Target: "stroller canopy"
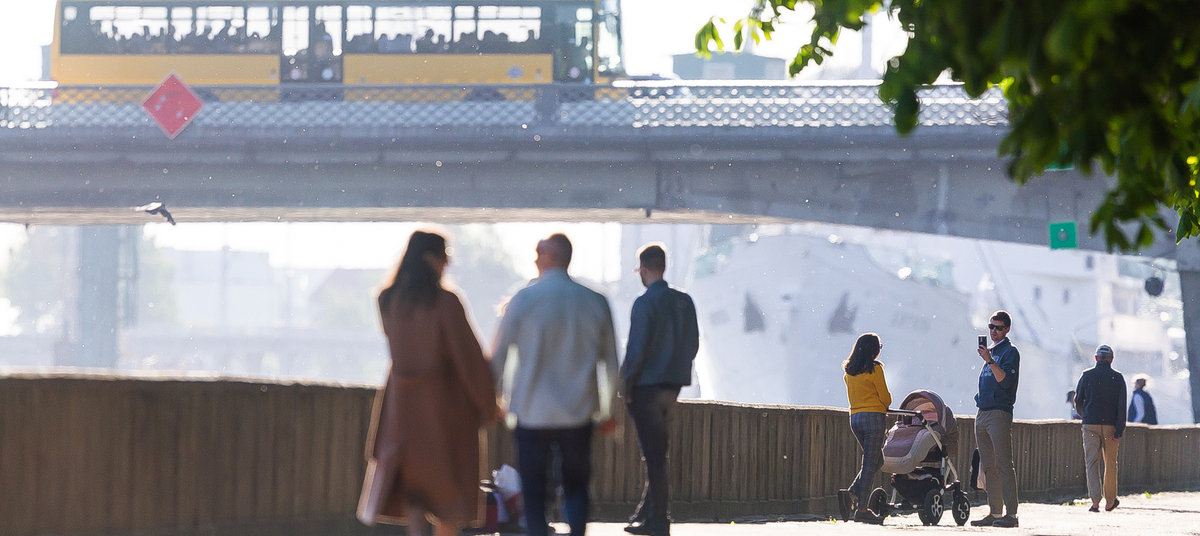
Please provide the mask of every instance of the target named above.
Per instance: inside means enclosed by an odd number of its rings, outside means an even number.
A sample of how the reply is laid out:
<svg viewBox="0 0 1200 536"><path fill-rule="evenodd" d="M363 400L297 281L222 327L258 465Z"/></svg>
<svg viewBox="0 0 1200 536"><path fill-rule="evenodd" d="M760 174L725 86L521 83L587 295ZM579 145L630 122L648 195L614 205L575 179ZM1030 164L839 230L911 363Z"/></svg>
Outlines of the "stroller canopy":
<svg viewBox="0 0 1200 536"><path fill-rule="evenodd" d="M934 431L940 435L947 455L956 454L958 434L957 423L951 408L946 405L937 393L927 390L917 390L908 394L901 404L900 409L919 412L924 420L930 424Z"/></svg>

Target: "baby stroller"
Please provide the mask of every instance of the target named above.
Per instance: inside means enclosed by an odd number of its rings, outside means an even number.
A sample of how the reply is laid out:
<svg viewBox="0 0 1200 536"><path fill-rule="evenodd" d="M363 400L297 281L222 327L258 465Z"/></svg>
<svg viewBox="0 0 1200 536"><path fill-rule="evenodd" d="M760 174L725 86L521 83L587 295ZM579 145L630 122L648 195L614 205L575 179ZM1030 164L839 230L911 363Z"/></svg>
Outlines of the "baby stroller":
<svg viewBox="0 0 1200 536"><path fill-rule="evenodd" d="M888 433L883 450L884 465L880 471L893 474L890 480L893 489L890 500L883 488L877 488L870 494L868 507L883 517L893 510L917 510L920 519L925 526L939 524L948 503L952 505L952 517L960 527L969 519L971 505L953 464L947 456L956 451L958 430L953 412L935 392L924 390L916 390L907 395L898 409L888 413L900 416Z"/></svg>

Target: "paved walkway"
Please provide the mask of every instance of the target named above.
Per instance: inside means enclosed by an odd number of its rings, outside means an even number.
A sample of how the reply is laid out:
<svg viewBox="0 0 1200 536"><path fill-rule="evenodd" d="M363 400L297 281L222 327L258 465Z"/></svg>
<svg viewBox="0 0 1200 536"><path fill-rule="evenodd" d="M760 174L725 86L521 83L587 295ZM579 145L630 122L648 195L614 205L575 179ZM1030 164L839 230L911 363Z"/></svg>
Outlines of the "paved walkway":
<svg viewBox="0 0 1200 536"><path fill-rule="evenodd" d="M1142 535L1200 535L1200 492L1168 492L1149 495L1130 495L1121 497L1121 505L1114 512L1088 513L1089 500L1076 500L1074 504L1047 504L1025 503L1020 506L1020 529L957 527L947 512L938 526L924 527L915 514L889 517L882 527L835 521L771 521L729 524L703 523L677 523L672 528L672 536L790 536L814 534L863 535L869 534L969 532L1038 535L1108 535L1119 536ZM621 524L595 524L589 525L588 536L625 536ZM986 506L975 506L970 519L982 518L987 512ZM557 529L565 534L566 526Z"/></svg>

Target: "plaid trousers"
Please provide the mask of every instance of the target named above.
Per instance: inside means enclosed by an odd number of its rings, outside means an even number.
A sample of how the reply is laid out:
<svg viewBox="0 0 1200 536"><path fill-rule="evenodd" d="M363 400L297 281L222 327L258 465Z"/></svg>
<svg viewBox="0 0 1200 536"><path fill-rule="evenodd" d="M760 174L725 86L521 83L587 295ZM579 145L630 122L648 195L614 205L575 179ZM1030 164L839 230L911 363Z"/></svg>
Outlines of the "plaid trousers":
<svg viewBox="0 0 1200 536"><path fill-rule="evenodd" d="M850 420L851 428L863 452L862 467L853 483L849 489L861 502L868 500L870 491L875 479L883 464L882 450L886 437L886 413L870 412L861 412L851 415Z"/></svg>

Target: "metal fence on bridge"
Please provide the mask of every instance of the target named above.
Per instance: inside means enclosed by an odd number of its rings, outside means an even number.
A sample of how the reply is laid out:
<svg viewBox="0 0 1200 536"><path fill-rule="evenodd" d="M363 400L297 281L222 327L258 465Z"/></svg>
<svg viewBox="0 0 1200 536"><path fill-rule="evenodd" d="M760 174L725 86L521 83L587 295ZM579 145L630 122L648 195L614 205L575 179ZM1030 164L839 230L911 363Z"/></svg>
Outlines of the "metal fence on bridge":
<svg viewBox="0 0 1200 536"><path fill-rule="evenodd" d="M193 123L202 129L263 128L493 127L522 128L546 124L567 127L874 127L892 125L892 110L878 98L878 85L871 83L827 84L735 84L725 83L641 84L610 86L547 85L451 86L206 86L193 88L206 104ZM155 129L153 122L140 105L153 87L65 87L41 86L0 88L0 138L5 132L80 128ZM1000 91L991 90L978 99L969 98L958 85L941 85L921 91L921 126L992 126L1006 124L1006 106Z"/></svg>

